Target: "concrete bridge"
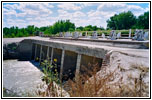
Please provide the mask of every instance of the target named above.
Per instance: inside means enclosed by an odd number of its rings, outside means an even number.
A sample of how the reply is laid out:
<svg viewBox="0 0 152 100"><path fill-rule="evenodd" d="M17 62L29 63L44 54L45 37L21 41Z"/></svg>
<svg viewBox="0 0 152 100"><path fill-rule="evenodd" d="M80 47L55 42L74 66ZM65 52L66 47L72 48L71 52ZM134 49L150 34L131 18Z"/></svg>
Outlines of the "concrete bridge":
<svg viewBox="0 0 152 100"><path fill-rule="evenodd" d="M73 77L71 78L76 77L80 74L82 74L86 71L85 67L86 68L90 70L93 70L93 64L97 63L99 70L103 63L104 63L107 56L110 52L120 52L131 55L140 56L138 57L148 56L148 49L137 49L135 48L140 48L144 43L148 43L146 42L138 42L127 41L129 42L123 41L117 41L95 40L77 39L78 40L72 39L51 38L34 37L36 38L29 39L25 39L22 41L21 41L18 49L19 51L20 59L27 59L34 60L39 57L39 61L40 63L46 59L49 59L52 65L53 59L57 59L58 72L60 73L60 78L62 78L62 76L69 76L66 78ZM89 64L91 64L90 68L89 65ZM144 52L146 53L141 53ZM72 72L72 76L71 74Z"/></svg>
<svg viewBox="0 0 152 100"><path fill-rule="evenodd" d="M101 67L106 68L111 71L118 69L116 73L119 74L118 77L123 77L123 83L128 84L134 87L133 83L135 78L141 79L140 73L144 71L141 70L145 69L149 71L143 73L143 80L144 86L146 85L145 91L149 91L149 72L150 68L149 55L150 54L149 49L143 49L145 45L149 45L149 41L133 41L126 39L119 39L114 41L101 39L88 39L80 38L78 39L54 37L50 39L51 38L37 37L25 37L21 38L3 38L3 58L6 52L4 51L9 51L10 56L13 52L18 52L13 54L18 60L3 60L3 86L11 90L12 88L19 93L21 93L20 90L23 91L30 89L26 91L32 91L36 88L38 84L42 82L41 78L43 74L39 69L39 64L47 58L52 64L54 59L58 59L56 63L58 68L58 71L61 79L67 81L70 77L72 79L76 77L80 74L86 74L88 69L92 71L95 69L95 65L97 65L99 71L95 75L104 75L100 72L102 72ZM13 44L17 50L13 51L9 45L9 44ZM37 61L33 61L38 57L40 59ZM119 78L115 78L117 79L112 81L114 82ZM137 65L135 67L131 65ZM150 92L146 92L146 94ZM131 74L131 79L130 77Z"/></svg>

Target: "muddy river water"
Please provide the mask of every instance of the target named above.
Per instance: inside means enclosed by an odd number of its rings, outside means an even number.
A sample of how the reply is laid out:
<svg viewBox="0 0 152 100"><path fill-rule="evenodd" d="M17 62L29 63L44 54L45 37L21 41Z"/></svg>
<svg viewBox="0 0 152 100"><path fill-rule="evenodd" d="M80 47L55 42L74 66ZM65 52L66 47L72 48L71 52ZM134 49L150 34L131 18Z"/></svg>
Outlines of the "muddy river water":
<svg viewBox="0 0 152 100"><path fill-rule="evenodd" d="M5 88L14 92L20 95L24 94L25 93L34 93L36 90L38 85L43 83L41 79L41 78L43 75L43 74L38 67L35 66L39 66L37 65L39 64L32 61L26 61L10 60L4 60L3 63L3 87L5 87Z"/></svg>

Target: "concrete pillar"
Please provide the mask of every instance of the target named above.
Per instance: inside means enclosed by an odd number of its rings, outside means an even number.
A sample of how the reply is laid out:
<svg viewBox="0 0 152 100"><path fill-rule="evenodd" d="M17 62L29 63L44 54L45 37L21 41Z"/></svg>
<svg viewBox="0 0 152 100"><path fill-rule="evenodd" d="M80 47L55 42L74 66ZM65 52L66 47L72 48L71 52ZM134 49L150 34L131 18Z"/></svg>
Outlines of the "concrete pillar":
<svg viewBox="0 0 152 100"><path fill-rule="evenodd" d="M129 38L131 38L131 29L129 29Z"/></svg>
<svg viewBox="0 0 152 100"><path fill-rule="evenodd" d="M86 30L85 36L87 39L88 35Z"/></svg>
<svg viewBox="0 0 152 100"><path fill-rule="evenodd" d="M35 50L34 61L36 59L37 49L37 44L35 44Z"/></svg>
<svg viewBox="0 0 152 100"><path fill-rule="evenodd" d="M47 61L49 58L49 47L48 45L47 52Z"/></svg>
<svg viewBox="0 0 152 100"><path fill-rule="evenodd" d="M52 46L51 57L51 64L50 62L51 66L53 61L53 56L54 48Z"/></svg>
<svg viewBox="0 0 152 100"><path fill-rule="evenodd" d="M41 57L42 49L42 45L40 45L40 56L39 61L41 64Z"/></svg>
<svg viewBox="0 0 152 100"><path fill-rule="evenodd" d="M77 59L76 68L75 79L77 80L79 77L80 68L81 60L81 54L78 54Z"/></svg>
<svg viewBox="0 0 152 100"><path fill-rule="evenodd" d="M64 59L65 50L62 50L61 62L60 73L60 79L62 80L63 69Z"/></svg>
<svg viewBox="0 0 152 100"><path fill-rule="evenodd" d="M62 96L62 80L63 72L63 68L64 60L65 50L62 50L61 62L60 73L60 80L61 84L60 82L61 92L61 98Z"/></svg>

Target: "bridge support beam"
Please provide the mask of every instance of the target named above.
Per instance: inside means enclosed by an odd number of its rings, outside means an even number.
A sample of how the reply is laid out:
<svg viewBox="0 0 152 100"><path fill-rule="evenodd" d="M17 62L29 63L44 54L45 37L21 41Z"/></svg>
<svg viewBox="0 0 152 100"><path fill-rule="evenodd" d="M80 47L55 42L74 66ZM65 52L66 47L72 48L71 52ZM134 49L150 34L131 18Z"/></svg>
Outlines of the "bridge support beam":
<svg viewBox="0 0 152 100"><path fill-rule="evenodd" d="M37 48L37 44L35 44L35 51L34 60L36 60Z"/></svg>
<svg viewBox="0 0 152 100"><path fill-rule="evenodd" d="M78 54L77 57L76 69L75 78L77 81L79 78L80 67L81 61L81 54Z"/></svg>
<svg viewBox="0 0 152 100"><path fill-rule="evenodd" d="M47 52L47 60L49 60L49 49L50 47L48 45Z"/></svg>
<svg viewBox="0 0 152 100"><path fill-rule="evenodd" d="M51 55L51 60L50 64L52 65L53 61L53 56L54 48L52 46Z"/></svg>
<svg viewBox="0 0 152 100"><path fill-rule="evenodd" d="M62 50L62 54L61 61L60 74L60 79L62 82L62 78L63 74L62 76L63 72L63 68L64 60L65 50Z"/></svg>

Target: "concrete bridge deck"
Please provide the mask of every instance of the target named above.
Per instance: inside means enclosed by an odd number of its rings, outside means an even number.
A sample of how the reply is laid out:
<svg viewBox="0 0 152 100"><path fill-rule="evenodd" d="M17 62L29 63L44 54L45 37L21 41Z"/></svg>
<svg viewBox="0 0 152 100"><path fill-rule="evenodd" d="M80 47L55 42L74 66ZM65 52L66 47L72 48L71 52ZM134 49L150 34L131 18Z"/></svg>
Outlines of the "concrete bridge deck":
<svg viewBox="0 0 152 100"><path fill-rule="evenodd" d="M22 37L24 38L20 37L22 38L4 38L3 40L3 44L5 44L15 42L20 42L25 39L35 40L35 42L37 41L38 43L38 40L40 44L42 41L54 43L64 44L76 46L80 46L94 49L102 49L110 51L112 50L113 51L117 51L126 53L130 54L135 55L146 57L149 57L149 49L141 49L129 48L113 46L103 45L104 43L104 41L101 45L100 42L94 42L77 40L65 39L61 39L57 38L55 39L51 39L47 37ZM123 40L119 40L120 43ZM129 39L128 41L130 41Z"/></svg>

